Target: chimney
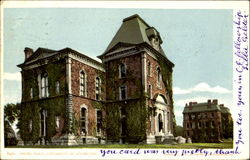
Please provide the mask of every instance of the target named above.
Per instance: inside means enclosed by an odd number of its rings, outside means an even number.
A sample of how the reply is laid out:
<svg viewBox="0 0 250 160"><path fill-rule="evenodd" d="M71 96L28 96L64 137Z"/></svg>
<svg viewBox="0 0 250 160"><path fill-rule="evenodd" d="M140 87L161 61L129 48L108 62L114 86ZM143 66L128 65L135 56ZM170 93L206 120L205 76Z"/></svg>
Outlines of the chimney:
<svg viewBox="0 0 250 160"><path fill-rule="evenodd" d="M221 104L218 106L223 107L224 107L224 104Z"/></svg>
<svg viewBox="0 0 250 160"><path fill-rule="evenodd" d="M211 100L209 98L207 102L207 107L210 108L211 106Z"/></svg>
<svg viewBox="0 0 250 160"><path fill-rule="evenodd" d="M26 47L24 50L25 56L25 60L27 60L33 53L33 49Z"/></svg>
<svg viewBox="0 0 250 160"><path fill-rule="evenodd" d="M192 106L192 102L189 102L189 106Z"/></svg>
<svg viewBox="0 0 250 160"><path fill-rule="evenodd" d="M213 100L213 104L218 105L218 101L219 100L215 99Z"/></svg>
<svg viewBox="0 0 250 160"><path fill-rule="evenodd" d="M211 104L211 100L209 98L207 102L209 104Z"/></svg>

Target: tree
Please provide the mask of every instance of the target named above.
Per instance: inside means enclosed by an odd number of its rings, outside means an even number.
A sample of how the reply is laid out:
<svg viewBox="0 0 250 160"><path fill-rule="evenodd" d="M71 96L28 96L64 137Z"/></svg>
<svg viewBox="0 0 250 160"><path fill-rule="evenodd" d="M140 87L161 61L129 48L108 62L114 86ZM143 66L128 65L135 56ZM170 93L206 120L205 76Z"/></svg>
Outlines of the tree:
<svg viewBox="0 0 250 160"><path fill-rule="evenodd" d="M178 125L175 127L176 132L176 136L183 136L183 127Z"/></svg>
<svg viewBox="0 0 250 160"><path fill-rule="evenodd" d="M20 103L15 104L11 103L10 104L6 104L4 107L4 132L5 146L9 146L16 145L17 143L17 141L15 133L11 125L12 124L17 120L19 120L20 116L20 111L21 107ZM16 126L19 128L19 125Z"/></svg>
<svg viewBox="0 0 250 160"><path fill-rule="evenodd" d="M13 124L15 120L18 120L20 116L20 111L21 107L20 103L12 104L14 103L9 103L5 105L4 108L4 119L8 121L9 121L9 123Z"/></svg>

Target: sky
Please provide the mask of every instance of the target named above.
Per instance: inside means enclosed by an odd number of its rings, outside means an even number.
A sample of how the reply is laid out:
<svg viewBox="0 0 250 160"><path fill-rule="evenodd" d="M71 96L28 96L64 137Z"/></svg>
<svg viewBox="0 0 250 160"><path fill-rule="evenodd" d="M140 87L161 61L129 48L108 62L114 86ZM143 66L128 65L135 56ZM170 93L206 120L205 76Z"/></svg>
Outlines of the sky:
<svg viewBox="0 0 250 160"><path fill-rule="evenodd" d="M232 26L233 10L198 10L156 9L133 9L73 8L5 8L3 14L4 21L3 28L4 33L3 70L3 86L4 104L21 102L21 79L20 70L16 65L24 62L24 48L29 47L35 50L39 47L59 50L68 47L78 51L93 58L103 53L122 23L123 19L132 15L138 14L151 26L155 27L160 33L163 42L162 47L166 55L175 65L173 69L173 82L174 108L177 124L181 126L183 117L182 112L186 103L192 101L205 102L209 99L218 99L219 103L231 108L233 103L232 85L233 73L232 34L233 30Z"/></svg>

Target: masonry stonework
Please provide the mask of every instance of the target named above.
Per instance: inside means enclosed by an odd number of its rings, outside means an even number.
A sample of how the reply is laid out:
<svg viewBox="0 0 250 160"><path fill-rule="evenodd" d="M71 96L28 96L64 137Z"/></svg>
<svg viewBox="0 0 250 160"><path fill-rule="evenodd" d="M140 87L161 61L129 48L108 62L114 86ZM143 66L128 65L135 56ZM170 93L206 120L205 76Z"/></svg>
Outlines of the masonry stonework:
<svg viewBox="0 0 250 160"><path fill-rule="evenodd" d="M167 143L173 140L175 117L172 96L172 74L174 65L166 56L161 47L162 41L160 34L155 28L150 26L138 15L134 15L124 19L120 28L108 46L104 53L97 57L103 62L99 62L70 48L66 48L58 51L41 48L37 49L34 53L32 49L26 48L25 51L26 58L23 64L18 65L22 70L22 103L21 134L25 144L49 144L72 145L88 143L90 144L97 143ZM34 111L33 116L30 116L30 110ZM27 128L30 128L30 133L26 132ZM27 135L32 135L30 139Z"/></svg>

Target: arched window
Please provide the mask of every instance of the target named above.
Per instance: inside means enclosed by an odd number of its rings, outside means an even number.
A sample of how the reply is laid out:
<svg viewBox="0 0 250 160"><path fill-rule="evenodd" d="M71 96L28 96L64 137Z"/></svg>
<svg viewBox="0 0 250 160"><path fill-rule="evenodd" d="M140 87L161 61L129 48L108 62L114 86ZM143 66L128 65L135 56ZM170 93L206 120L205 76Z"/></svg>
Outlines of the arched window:
<svg viewBox="0 0 250 160"><path fill-rule="evenodd" d="M48 97L49 96L48 83L48 74L47 73L43 73L41 77L41 85L42 97Z"/></svg>
<svg viewBox="0 0 250 160"><path fill-rule="evenodd" d="M86 119L87 115L86 117L87 112L86 108L81 108L81 114L80 121L81 129L81 133L85 135L87 134L86 125Z"/></svg>
<svg viewBox="0 0 250 160"><path fill-rule="evenodd" d="M80 96L86 96L86 76L84 71L81 71L80 74Z"/></svg>
<svg viewBox="0 0 250 160"><path fill-rule="evenodd" d="M126 75L126 68L125 64L121 63L119 66L119 71L120 73L119 74L120 78L124 78Z"/></svg>
<svg viewBox="0 0 250 160"><path fill-rule="evenodd" d="M150 76L151 76L151 64L152 63L148 62L147 69L147 75Z"/></svg>
<svg viewBox="0 0 250 160"><path fill-rule="evenodd" d="M157 84L160 85L162 77L160 68L158 66L157 71Z"/></svg>
<svg viewBox="0 0 250 160"><path fill-rule="evenodd" d="M100 98L101 90L101 81L99 77L96 77L96 100L100 100L101 96Z"/></svg>

